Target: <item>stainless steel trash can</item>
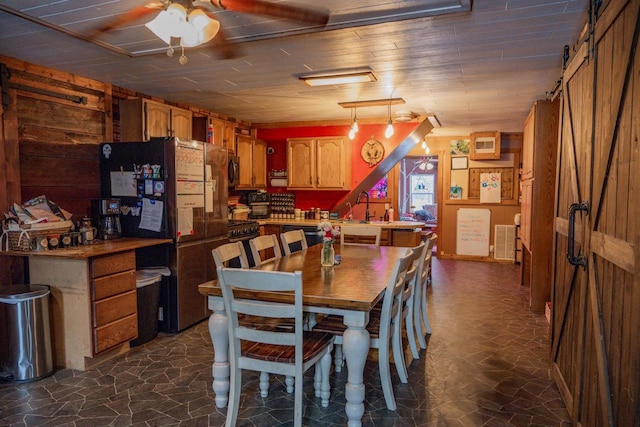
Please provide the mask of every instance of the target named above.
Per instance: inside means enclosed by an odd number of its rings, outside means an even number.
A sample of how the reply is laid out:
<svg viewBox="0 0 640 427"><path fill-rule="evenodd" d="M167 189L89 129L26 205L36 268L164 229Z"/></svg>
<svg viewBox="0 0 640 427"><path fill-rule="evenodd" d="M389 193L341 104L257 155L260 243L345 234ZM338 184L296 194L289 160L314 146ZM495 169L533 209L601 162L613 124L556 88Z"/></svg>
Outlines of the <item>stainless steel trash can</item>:
<svg viewBox="0 0 640 427"><path fill-rule="evenodd" d="M0 344L0 376L6 380L21 382L33 381L51 375L54 370L52 352L49 313L49 302L50 288L45 285L25 285L0 286Z"/></svg>

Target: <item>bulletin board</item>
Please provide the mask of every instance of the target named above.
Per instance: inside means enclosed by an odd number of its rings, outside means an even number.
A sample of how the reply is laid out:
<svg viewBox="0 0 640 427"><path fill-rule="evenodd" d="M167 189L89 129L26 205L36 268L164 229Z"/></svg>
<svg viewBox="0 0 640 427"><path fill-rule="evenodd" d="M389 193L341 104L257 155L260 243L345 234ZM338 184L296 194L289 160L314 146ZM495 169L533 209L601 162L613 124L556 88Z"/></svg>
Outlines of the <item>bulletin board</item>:
<svg viewBox="0 0 640 427"><path fill-rule="evenodd" d="M468 197L471 199L480 199L480 188L481 174L486 173L501 173L501 200L514 200L514 168L469 168L469 184Z"/></svg>
<svg viewBox="0 0 640 427"><path fill-rule="evenodd" d="M457 211L456 255L489 256L490 242L490 229L491 209L486 209L462 208Z"/></svg>

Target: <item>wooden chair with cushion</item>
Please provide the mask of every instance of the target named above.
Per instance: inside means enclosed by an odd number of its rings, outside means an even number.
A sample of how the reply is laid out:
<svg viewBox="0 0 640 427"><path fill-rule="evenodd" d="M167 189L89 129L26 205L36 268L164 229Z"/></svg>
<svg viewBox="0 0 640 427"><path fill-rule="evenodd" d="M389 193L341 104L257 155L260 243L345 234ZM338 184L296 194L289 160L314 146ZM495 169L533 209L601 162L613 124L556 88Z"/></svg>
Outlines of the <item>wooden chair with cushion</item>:
<svg viewBox="0 0 640 427"><path fill-rule="evenodd" d="M370 347L378 349L378 359L380 378L387 408L395 411L397 407L391 383L390 364L390 356L389 352L390 346L394 346L394 359L401 382L407 383L406 372L399 364L405 362L401 354L396 355L397 351L402 352L401 338L402 310L402 297L405 286L405 277L407 272L412 264L413 256L412 250L408 250L406 255L397 259L385 291L380 310L373 309L370 314L370 319L366 329L370 335ZM346 329L341 316L330 315L320 320L315 326L314 330L335 334L336 354L335 366L337 372L343 362L342 353L338 351L338 347L342 347L342 335ZM394 343L400 342L400 347L396 349ZM399 341L394 341L393 334L397 337Z"/></svg>
<svg viewBox="0 0 640 427"><path fill-rule="evenodd" d="M299 250L303 250L308 248L305 235L303 229L293 230L281 233L280 237L285 256L292 254L291 245L298 243L301 249Z"/></svg>
<svg viewBox="0 0 640 427"><path fill-rule="evenodd" d="M264 235L253 238L249 242L255 266L257 266L277 258L281 258L282 256L277 238L275 234ZM262 259L261 252L265 251L270 250L273 252L273 256L268 258Z"/></svg>
<svg viewBox="0 0 640 427"><path fill-rule="evenodd" d="M381 227L372 225L342 225L340 228L340 244L349 244L372 245L380 246L381 234Z"/></svg>
<svg viewBox="0 0 640 427"><path fill-rule="evenodd" d="M316 397L320 397L322 406L328 407L330 394L329 375L331 366L331 353L334 338L330 333L303 331L303 297L301 272L278 272L248 269L218 268L218 278L222 292L226 312L228 316L230 375L230 390L226 426L231 427L236 425L242 384L242 370L251 370L295 377L294 426L302 426L303 374L315 365L314 389ZM293 330L271 330L249 325L242 325L239 320L239 315L261 316L270 319L292 319L295 325ZM255 298L255 294L263 291L292 293L294 299L291 303L281 302L276 303L262 301Z"/></svg>
<svg viewBox="0 0 640 427"><path fill-rule="evenodd" d="M431 269L433 248L437 240L437 235L433 233L425 243L425 248L424 255L420 263L416 279L414 305L414 326L418 337L418 341L421 348L426 349L426 335L431 334L431 326L428 318L427 301L427 287L431 280Z"/></svg>

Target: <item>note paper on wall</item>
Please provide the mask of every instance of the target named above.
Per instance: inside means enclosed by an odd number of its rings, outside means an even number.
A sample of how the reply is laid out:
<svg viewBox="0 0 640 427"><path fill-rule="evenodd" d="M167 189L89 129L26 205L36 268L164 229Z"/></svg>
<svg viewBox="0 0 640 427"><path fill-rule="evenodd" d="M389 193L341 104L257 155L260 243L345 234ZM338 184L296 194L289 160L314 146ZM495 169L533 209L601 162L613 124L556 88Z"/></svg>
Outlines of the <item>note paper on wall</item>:
<svg viewBox="0 0 640 427"><path fill-rule="evenodd" d="M456 255L489 256L490 230L490 223L491 211L488 209L480 209L462 208L457 210Z"/></svg>
<svg viewBox="0 0 640 427"><path fill-rule="evenodd" d="M500 203L501 199L501 173L494 172L492 173L484 173L480 174L480 203Z"/></svg>

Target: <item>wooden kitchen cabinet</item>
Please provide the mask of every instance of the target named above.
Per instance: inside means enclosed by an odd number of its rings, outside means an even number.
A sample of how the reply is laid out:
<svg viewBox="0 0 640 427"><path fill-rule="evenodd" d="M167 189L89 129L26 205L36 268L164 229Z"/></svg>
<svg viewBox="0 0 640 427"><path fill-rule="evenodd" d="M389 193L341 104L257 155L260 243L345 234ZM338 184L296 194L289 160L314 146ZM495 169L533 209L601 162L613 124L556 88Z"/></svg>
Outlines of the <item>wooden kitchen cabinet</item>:
<svg viewBox="0 0 640 427"><path fill-rule="evenodd" d="M523 138L523 172L521 176L522 199L521 204L521 224L523 251L523 262L521 263L523 284L529 284L531 310L540 313L544 312L546 302L551 300L551 290L553 255L555 183L559 117L559 101L540 100L536 102L526 120Z"/></svg>
<svg viewBox="0 0 640 427"><path fill-rule="evenodd" d="M91 292L93 353L97 354L138 337L135 251L127 251L94 258L90 260L91 284Z"/></svg>
<svg viewBox="0 0 640 427"><path fill-rule="evenodd" d="M120 100L120 125L121 141L125 142L146 141L153 137L169 137L174 136L180 139L192 140L192 112L148 99L136 98L135 99Z"/></svg>
<svg viewBox="0 0 640 427"><path fill-rule="evenodd" d="M236 189L250 189L267 188L266 156L266 142L262 140L253 139L250 135L236 134L236 154L239 158L239 182Z"/></svg>
<svg viewBox="0 0 640 427"><path fill-rule="evenodd" d="M349 152L342 137L323 137L321 138L293 138L287 140L288 188L293 189L344 190L348 190L350 186L348 171L348 166L350 159Z"/></svg>

